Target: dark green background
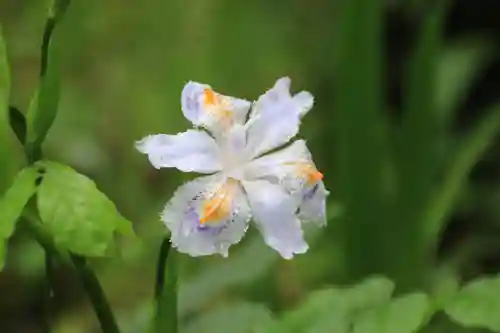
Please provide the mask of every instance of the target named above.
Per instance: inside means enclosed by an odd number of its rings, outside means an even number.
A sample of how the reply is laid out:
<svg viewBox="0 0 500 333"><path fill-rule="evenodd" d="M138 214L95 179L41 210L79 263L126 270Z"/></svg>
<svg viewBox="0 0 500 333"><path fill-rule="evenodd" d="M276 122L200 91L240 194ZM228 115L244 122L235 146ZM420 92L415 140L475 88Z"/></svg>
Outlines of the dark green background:
<svg viewBox="0 0 500 333"><path fill-rule="evenodd" d="M203 82L228 95L255 99L283 75L292 77L292 90L309 90L316 98L316 105L303 122L300 136L305 137L332 193L328 203L330 220L327 229L310 233L311 250L292 261L283 261L263 243L253 230L241 245L233 247L229 259L182 257L180 307L183 327L189 327L201 316L229 303L258 302L277 315L301 302L310 291L326 285L354 282L371 273L383 273L394 279L402 291L417 289L431 290L434 282L450 276L463 281L481 274L500 271L500 147L497 140L481 157L461 191L432 247L419 240L419 230L425 229L418 217L425 202L435 193L434 188L449 173L445 161L498 101L500 89L500 60L495 39L500 33L500 4L494 1L453 1L443 24L444 40L436 53L438 78L422 76L419 89L410 93L408 71L422 27L434 13L432 1L385 1L383 23L371 22L376 1L363 3L365 15L351 16L338 9L336 1L202 0L74 0L58 33L64 41L62 68L63 91L59 114L45 144L47 157L69 164L95 180L102 191L115 201L120 211L133 222L141 241L123 243L123 257L92 261L126 332L141 332L150 310L156 254L164 229L157 216L177 186L191 177L174 170L154 170L143 155L134 150L134 141L152 133L177 133L189 127L180 110L180 92L188 79ZM21 233L12 239L6 268L0 275L0 333L38 333L43 279L43 254L37 244ZM30 0L0 0L0 18L8 49L13 76L11 104L25 111L37 83L40 40L48 1ZM72 272L59 266L56 276L56 333L97 332L95 319ZM453 105L446 128L430 126L439 108L426 107L425 99L435 95ZM0 156L0 185L6 189L13 173L23 162L20 146L17 155ZM386 162L382 140L395 149L406 173L396 175L393 165ZM446 89L459 81L465 86L451 103L446 101ZM379 195L401 177L399 190L390 201ZM434 68L423 61L416 64L416 74ZM228 325L208 332L234 332ZM404 115L413 112L418 115L409 121ZM405 136L411 144L399 147ZM378 84L379 94L371 93Z"/></svg>

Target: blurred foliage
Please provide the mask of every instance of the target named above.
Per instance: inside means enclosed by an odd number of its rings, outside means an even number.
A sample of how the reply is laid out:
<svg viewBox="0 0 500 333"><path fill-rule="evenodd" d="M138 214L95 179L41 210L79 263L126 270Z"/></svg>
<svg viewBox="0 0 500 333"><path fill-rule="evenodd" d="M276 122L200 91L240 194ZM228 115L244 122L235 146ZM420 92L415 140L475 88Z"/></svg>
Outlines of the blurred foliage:
<svg viewBox="0 0 500 333"><path fill-rule="evenodd" d="M44 101L35 99L39 75L41 37L47 15L59 15L49 10L47 1L25 0L1 0L0 16L9 69L0 43L0 189L5 190L24 161L21 149L8 125L9 105L34 116L27 119L36 123L36 110L51 109L58 103L60 110L44 145L46 157L65 163L94 180L133 225L141 241L122 239L120 256L91 260L125 332L145 332L150 322L156 257L165 230L157 215L174 190L188 178L173 170L154 171L134 149L133 142L149 133L175 133L187 128L179 108L180 91L187 80L206 82L228 95L254 99L280 76L290 75L297 90L308 89L316 98L316 106L304 121L302 130L331 191L327 229L308 232L309 252L289 262L282 260L253 233L231 251L229 259L180 257L179 315L182 332L229 332L233 333L326 332L415 332L423 326L422 332L486 332L482 329L499 330L495 296L499 290L497 278L484 278L458 289L462 281L499 270L500 201L500 146L496 139L500 127L498 49L488 29L474 30L464 20L458 27L453 25L462 12L480 13L484 25L491 13L500 14L500 6L458 1L317 1L312 5L304 1L161 0L123 1L74 0L60 25L53 45L60 74L61 95ZM0 332L40 333L44 265L41 249L19 228L10 242L5 270L0 275ZM99 332L97 324L73 272L59 265L55 273L55 333ZM53 119L39 125L39 131L27 135L38 143ZM394 23L398 27L397 46L388 36ZM42 87L60 84L42 76ZM9 209L1 208L0 221L8 220ZM380 273L387 277L365 278Z"/></svg>

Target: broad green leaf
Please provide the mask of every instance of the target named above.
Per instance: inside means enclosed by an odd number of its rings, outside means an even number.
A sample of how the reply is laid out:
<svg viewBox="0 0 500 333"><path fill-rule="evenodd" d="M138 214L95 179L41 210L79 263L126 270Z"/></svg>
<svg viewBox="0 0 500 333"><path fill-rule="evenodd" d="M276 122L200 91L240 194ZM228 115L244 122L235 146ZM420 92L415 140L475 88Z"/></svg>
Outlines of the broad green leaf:
<svg viewBox="0 0 500 333"><path fill-rule="evenodd" d="M427 244L435 245L439 234L444 225L446 219L452 210L460 191L467 182L467 177L472 168L479 160L481 156L491 145L493 140L500 131L500 104L491 109L487 115L483 117L475 127L463 141L451 160L444 175L444 180L428 199L425 209L425 215L423 220L425 223L425 234Z"/></svg>
<svg viewBox="0 0 500 333"><path fill-rule="evenodd" d="M131 223L127 221L120 215L115 206L103 193L98 190L94 182L85 176L78 173L70 167L52 162L44 161L37 164L38 168L44 170L44 178L38 189L37 199L40 216L45 225L49 230L58 246L84 256L102 256L113 246L115 233L129 234L132 230Z"/></svg>
<svg viewBox="0 0 500 333"><path fill-rule="evenodd" d="M429 300L426 294L420 293L416 293L400 297L388 303L369 310L363 313L354 321L352 333L412 333L417 332L420 327L429 319Z"/></svg>
<svg viewBox="0 0 500 333"><path fill-rule="evenodd" d="M439 53L442 46L441 38L445 7L444 2L440 2L428 9L428 14L424 16L420 34L414 51L409 60L404 93L403 115L396 142L396 154L398 185L395 208L397 213L391 233L395 238L389 243L391 247L398 248L398 253L390 258L394 263L397 276L398 288L411 290L416 287L420 287L425 279L426 251L424 244L421 217L421 212L429 193L432 189L438 168L445 133L441 119L436 107L436 76ZM415 266L422 267L417 271L413 270Z"/></svg>
<svg viewBox="0 0 500 333"><path fill-rule="evenodd" d="M270 325L271 326L261 332L268 333L295 332L304 332L311 333L348 332L349 325L354 316L359 312L373 307L382 304L389 302L392 293L395 285L389 280L385 278L376 276L367 279L359 284L351 287L337 288L331 288L311 293L307 299L297 308L288 312L277 322Z"/></svg>
<svg viewBox="0 0 500 333"><path fill-rule="evenodd" d="M395 287L394 283L390 280L381 276L373 276L364 280L360 283L350 288L344 289L347 298L341 303L351 311L356 311L389 301Z"/></svg>
<svg viewBox="0 0 500 333"><path fill-rule="evenodd" d="M12 185L0 201L0 240L2 251L0 251L0 268L3 264L3 255L5 251L5 243L10 237L13 234L16 222L21 215L25 206L36 190L36 181L38 174L34 168L27 168L19 172Z"/></svg>
<svg viewBox="0 0 500 333"><path fill-rule="evenodd" d="M432 291L430 293L431 297L432 305L435 311L442 310L447 303L455 296L458 291L460 286L459 281L458 273L453 270L443 267L436 270L435 274L434 283L432 287Z"/></svg>
<svg viewBox="0 0 500 333"><path fill-rule="evenodd" d="M335 95L332 113L323 116L331 118L333 130L325 134L325 140L336 143L334 149L328 144L325 155L336 172L331 186L336 198L343 204L346 212L342 217L341 238L346 265L345 272L349 281L355 281L375 272L391 271L389 265L395 254L390 252L388 246L393 243L387 230L393 229L387 216L387 197L384 174L387 165L388 147L388 123L383 111L382 38L382 29L384 0L343 0L337 2L339 6L335 29L338 33L336 42L338 61L334 62L333 88L329 87Z"/></svg>
<svg viewBox="0 0 500 333"><path fill-rule="evenodd" d="M446 313L455 321L465 326L469 327L486 328L496 332L500 332L500 296L500 276L494 277L480 278L469 283L462 289L458 293L449 303L445 308Z"/></svg>
<svg viewBox="0 0 500 333"><path fill-rule="evenodd" d="M258 332L261 327L271 322L272 320L271 312L264 306L259 304L247 303L240 303L225 305L203 313L200 317L190 320L188 324L179 331L182 333L222 333L220 332L241 333Z"/></svg>
<svg viewBox="0 0 500 333"><path fill-rule="evenodd" d="M310 333L327 333L341 331L347 329L359 312L387 303L390 299L395 287L393 282L384 277L374 276L363 281L359 284L347 289L339 289L340 293L337 297L332 297L330 307L326 306L316 320L313 319L310 326L305 332Z"/></svg>

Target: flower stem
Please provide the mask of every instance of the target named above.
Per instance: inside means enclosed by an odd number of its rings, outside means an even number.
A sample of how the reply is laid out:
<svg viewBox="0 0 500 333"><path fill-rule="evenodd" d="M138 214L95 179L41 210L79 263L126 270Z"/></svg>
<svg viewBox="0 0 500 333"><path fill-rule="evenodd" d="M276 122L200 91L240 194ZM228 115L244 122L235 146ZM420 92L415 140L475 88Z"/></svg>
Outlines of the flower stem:
<svg viewBox="0 0 500 333"><path fill-rule="evenodd" d="M154 333L177 333L178 329L177 316L177 292L178 276L177 257L175 253L171 253L171 244L168 237L162 241L160 248L157 265L155 291L156 311L154 323Z"/></svg>
<svg viewBox="0 0 500 333"><path fill-rule="evenodd" d="M77 255L71 254L71 259L78 274L78 276L92 304L99 321L101 328L104 333L119 333L119 329L109 304L106 299L104 292L97 278L90 267L88 266L85 258Z"/></svg>
<svg viewBox="0 0 500 333"><path fill-rule="evenodd" d="M51 332L51 328L53 312L53 308L54 292L52 287L53 277L54 261L52 257L48 252L44 251L45 253L45 276L44 291L44 295L43 324L43 332L49 333Z"/></svg>
<svg viewBox="0 0 500 333"><path fill-rule="evenodd" d="M110 306L106 299L104 292L99 282L91 268L87 264L85 259L81 257L68 252L59 250L54 243L51 236L44 229L38 217L27 208L25 211L25 227L43 248L48 256L52 259L56 259L63 264L73 266L84 289L87 294L98 319L103 333L118 333L120 332Z"/></svg>

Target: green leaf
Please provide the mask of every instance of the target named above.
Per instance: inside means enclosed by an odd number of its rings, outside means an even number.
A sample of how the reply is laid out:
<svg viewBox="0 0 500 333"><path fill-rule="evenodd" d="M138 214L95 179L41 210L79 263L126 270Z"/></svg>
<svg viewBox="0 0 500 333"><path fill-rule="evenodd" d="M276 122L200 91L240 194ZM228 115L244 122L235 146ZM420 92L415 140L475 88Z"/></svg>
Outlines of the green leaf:
<svg viewBox="0 0 500 333"><path fill-rule="evenodd" d="M395 236L390 246L399 249L398 254L392 257L397 275L398 287L404 290L411 290L422 285L427 272L425 268L427 256L422 229L421 212L429 193L432 189L439 165L445 131L440 117L436 107L435 87L437 66L441 44L442 25L444 20L445 2L442 1L432 6L424 16L420 34L415 50L409 60L404 96L403 118L398 132L398 138L395 142L398 181L397 204L395 205L397 214L390 232ZM413 269L414 265L422 268L417 272Z"/></svg>
<svg viewBox="0 0 500 333"><path fill-rule="evenodd" d="M261 327L271 322L272 318L270 311L264 305L249 303L240 302L242 303L231 304L218 307L214 310L204 313L198 318L190 320L188 325L180 331L184 333L219 333L223 332L240 333L258 332Z"/></svg>
<svg viewBox="0 0 500 333"><path fill-rule="evenodd" d="M3 264L5 248L5 242L10 238L14 231L15 225L18 219L21 215L25 206L36 190L36 181L38 174L34 168L26 168L19 172L12 185L8 190L0 202L0 241L2 250L0 252L0 268Z"/></svg>
<svg viewBox="0 0 500 333"><path fill-rule="evenodd" d="M360 315L353 325L353 333L412 333L417 332L420 327L426 322L429 317L429 300L427 295L422 293L415 293L400 297L386 304L367 311Z"/></svg>
<svg viewBox="0 0 500 333"><path fill-rule="evenodd" d="M70 4L70 0L54 0L52 5L50 9L49 16L50 17L57 21L58 20L62 17L68 8Z"/></svg>
<svg viewBox="0 0 500 333"><path fill-rule="evenodd" d="M154 320L154 332L161 333L166 332L177 333L178 329L178 269L179 254L172 250L169 238L165 238L161 244L160 253L157 264L157 277L155 290L156 306L156 314Z"/></svg>
<svg viewBox="0 0 500 333"><path fill-rule="evenodd" d="M26 119L24 115L18 109L14 107L9 107L9 117L10 125L15 134L18 139L19 142L24 145L24 143L26 139L26 134L27 128Z"/></svg>
<svg viewBox="0 0 500 333"><path fill-rule="evenodd" d="M44 140L56 116L60 97L60 80L58 70L58 63L56 59L56 51L49 52L50 56L48 63L48 68L45 74L41 78L40 85L31 102L27 117L28 128L26 144L28 152L31 157L37 151Z"/></svg>
<svg viewBox="0 0 500 333"><path fill-rule="evenodd" d="M387 166L388 146L388 123L383 111L382 38L382 29L384 0L344 0L337 2L339 6L336 26L338 57L334 64L334 78L335 96L333 108L335 112L323 116L332 118L331 122L334 129L326 134L325 140L336 143L333 153L330 145L327 146L326 157L332 156L331 166L335 166L334 186L335 196L348 213L342 216L341 237L345 262L349 263L345 268L348 281L355 281L375 272L385 272L391 270L387 266L394 256L394 251L389 252L388 246L393 243L387 230L392 230L392 226L383 223L390 223L387 217L387 196L384 175ZM366 251L367 248L371 249L368 256Z"/></svg>
<svg viewBox="0 0 500 333"><path fill-rule="evenodd" d="M70 167L52 162L45 161L37 163L37 167L45 173L43 180L39 187L37 198L40 217L54 238L55 242L58 246L84 256L104 256L107 250L114 246L114 233L130 234L132 229L131 224L120 215L115 206L103 193L98 190L94 182L85 176L78 173Z"/></svg>
<svg viewBox="0 0 500 333"><path fill-rule="evenodd" d="M337 288L331 288L311 293L307 299L297 308L285 314L280 321L272 324L262 333L300 332L315 333L344 332L348 332L350 322L356 314L372 307L389 302L392 293L394 288L394 284L386 278L374 276L363 281L359 284L351 287Z"/></svg>
<svg viewBox="0 0 500 333"><path fill-rule="evenodd" d="M436 79L436 97L437 109L446 124L451 120L453 113L457 108L467 97L467 89L473 84L476 77L486 65L491 55L491 46L483 41L460 41L447 46L440 56Z"/></svg>
<svg viewBox="0 0 500 333"><path fill-rule="evenodd" d="M0 27L0 193L4 193L3 192L11 181L17 169L13 163L16 159L12 153L12 144L11 131L9 125L9 108L8 106L11 86L10 85L10 74L6 46L3 39L1 25Z"/></svg>
<svg viewBox="0 0 500 333"><path fill-rule="evenodd" d="M0 27L0 114L1 120L0 122L1 126L5 126L7 117L9 97L10 93L10 73L8 64L6 47L2 35L1 25Z"/></svg>
<svg viewBox="0 0 500 333"><path fill-rule="evenodd" d="M6 242L4 241L0 241L0 271L2 270L5 264L6 250Z"/></svg>
<svg viewBox="0 0 500 333"><path fill-rule="evenodd" d="M480 278L469 283L462 289L458 293L449 303L445 308L446 313L456 322L468 327L486 328L496 332L500 332L500 297L498 296L500 292L500 276L492 277Z"/></svg>
<svg viewBox="0 0 500 333"><path fill-rule="evenodd" d="M467 181L467 177L469 173L485 151L490 147L494 139L500 130L500 105L497 105L483 117L475 127L463 141L450 161L446 171L444 180L428 199L425 211L424 221L426 241L427 243L435 246L441 231L447 218L451 212L461 190Z"/></svg>
<svg viewBox="0 0 500 333"><path fill-rule="evenodd" d="M434 275L434 281L432 288L430 292L431 297L432 305L435 311L439 311L443 309L448 302L455 296L458 291L460 286L459 281L458 273L453 270L446 267L442 267L437 269Z"/></svg>
<svg viewBox="0 0 500 333"><path fill-rule="evenodd" d="M70 2L69 0L54 0L50 8L44 31L41 49L41 70L39 86L32 99L27 117L27 121L28 127L26 145L26 152L31 162L41 158L40 147L55 119L57 113L60 95L59 55L62 49L62 45L58 41L53 35L56 27L62 18L68 7Z"/></svg>
<svg viewBox="0 0 500 333"><path fill-rule="evenodd" d="M363 281L359 284L347 289L339 289L340 294L332 297L330 306L326 306L323 310L318 310L319 315L316 320L312 320L311 327L306 330L307 333L327 333L347 330L353 320L359 313L369 309L389 302L395 287L393 282L384 277L374 276Z"/></svg>

